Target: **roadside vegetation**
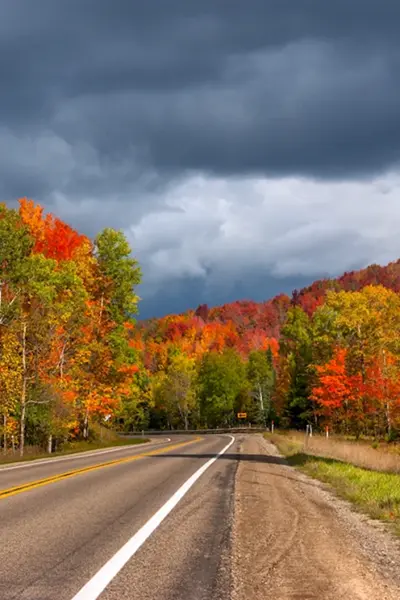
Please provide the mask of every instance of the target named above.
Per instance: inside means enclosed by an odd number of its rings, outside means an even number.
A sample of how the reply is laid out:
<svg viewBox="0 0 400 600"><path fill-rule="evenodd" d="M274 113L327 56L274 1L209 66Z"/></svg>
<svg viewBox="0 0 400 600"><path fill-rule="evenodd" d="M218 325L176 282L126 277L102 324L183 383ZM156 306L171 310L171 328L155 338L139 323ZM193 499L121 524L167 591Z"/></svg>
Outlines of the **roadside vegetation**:
<svg viewBox="0 0 400 600"><path fill-rule="evenodd" d="M273 443L286 458L289 464L310 476L330 485L339 496L351 502L359 509L371 517L393 524L396 532L400 535L400 455L397 448L373 447L366 442L355 442L338 439L324 439L319 436L307 437L297 432L286 432L284 433L266 434L267 439Z"/></svg>
<svg viewBox="0 0 400 600"><path fill-rule="evenodd" d="M134 288L140 281L140 270L123 233L106 228L92 241L51 215L44 215L42 207L22 198L18 211L0 204L0 404L2 452L5 456L16 449L22 458L28 445L51 452L72 443L94 439L92 425L116 419L124 399L130 401L134 395L133 375L137 370L136 350L129 345L129 332L133 328L138 299Z"/></svg>
<svg viewBox="0 0 400 600"><path fill-rule="evenodd" d="M253 425L303 430L312 426L314 433L326 431L358 440L371 437L376 445L395 444L400 434L400 260L385 267L375 265L333 280L322 280L289 296L282 294L264 302L240 301L212 308L204 304L182 314L136 322L139 300L136 290L141 281L141 272L123 232L107 228L91 240L29 200L21 199L18 211L0 204L0 437L2 454L17 452L21 456L37 448L50 453L94 439L94 427L102 425L119 432L161 430L223 428ZM381 459L389 464L395 457ZM351 460L341 454L339 460Z"/></svg>
<svg viewBox="0 0 400 600"><path fill-rule="evenodd" d="M121 446L128 446L142 444L150 441L144 437L121 437L116 432L94 425L92 429L90 438L87 440L72 440L61 443L55 448L51 454L47 452L40 446L26 446L24 456L20 456L17 450L8 449L7 454L0 454L0 465L5 464L22 461L29 461L37 459L48 458L79 453L93 450L110 448Z"/></svg>
<svg viewBox="0 0 400 600"><path fill-rule="evenodd" d="M371 470L394 473L400 473L400 445L396 443L379 442L371 440L349 440L341 436L327 437L320 435L306 436L304 432L291 431L283 432L268 435L270 440L281 448L284 454L303 451L310 455L334 459L349 463L359 467Z"/></svg>

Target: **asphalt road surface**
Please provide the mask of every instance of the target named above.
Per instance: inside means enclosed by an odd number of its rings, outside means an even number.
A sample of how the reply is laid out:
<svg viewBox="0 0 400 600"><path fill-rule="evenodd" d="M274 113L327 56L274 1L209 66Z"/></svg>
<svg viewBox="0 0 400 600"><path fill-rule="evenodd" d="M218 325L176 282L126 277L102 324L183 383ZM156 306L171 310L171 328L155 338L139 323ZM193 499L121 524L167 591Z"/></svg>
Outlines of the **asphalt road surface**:
<svg viewBox="0 0 400 600"><path fill-rule="evenodd" d="M221 435L208 437L182 436L166 441L105 452L92 453L0 468L0 600L93 600L98 597L105 600L139 598L143 600L191 600L228 598L230 583L230 534L235 475L237 460L233 438ZM229 445L227 456L216 458Z"/></svg>
<svg viewBox="0 0 400 600"><path fill-rule="evenodd" d="M400 550L398 541L360 516L316 482L287 466L274 447L259 435L174 436L171 441L158 440L146 445L120 448L0 468L0 600L223 600L398 600L400 596Z"/></svg>

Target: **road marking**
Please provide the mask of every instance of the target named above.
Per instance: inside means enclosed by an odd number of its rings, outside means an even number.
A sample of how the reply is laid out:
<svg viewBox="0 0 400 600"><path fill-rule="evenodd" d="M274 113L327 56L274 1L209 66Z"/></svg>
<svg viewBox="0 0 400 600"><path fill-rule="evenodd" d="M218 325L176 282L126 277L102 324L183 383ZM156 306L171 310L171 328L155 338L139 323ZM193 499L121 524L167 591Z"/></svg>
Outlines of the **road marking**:
<svg viewBox="0 0 400 600"><path fill-rule="evenodd" d="M209 460L192 475L173 495L142 527L89 581L71 600L96 600L112 580L119 572L163 521L205 471L223 454L231 447L235 440L234 436L229 436L231 440L216 456Z"/></svg>
<svg viewBox="0 0 400 600"><path fill-rule="evenodd" d="M141 444L136 444L120 446L102 450L72 453L68 455L60 457L41 459L35 459L14 465L10 466L4 466L0 465L0 474L7 471L29 467L32 467L44 464L50 464L68 460L92 457L93 456L98 456L109 453L135 448L139 449L145 445L156 445L167 442L171 442L171 438L166 438L165 440L159 441L145 442Z"/></svg>
<svg viewBox="0 0 400 600"><path fill-rule="evenodd" d="M127 457L122 458L111 461L77 469L58 474L53 476L1 490L0 491L0 500L18 494L72 477L78 475L86 473L107 467L134 461L147 457L150 457L200 441L202 437L196 437L195 439L188 441L182 442L165 447Z"/></svg>

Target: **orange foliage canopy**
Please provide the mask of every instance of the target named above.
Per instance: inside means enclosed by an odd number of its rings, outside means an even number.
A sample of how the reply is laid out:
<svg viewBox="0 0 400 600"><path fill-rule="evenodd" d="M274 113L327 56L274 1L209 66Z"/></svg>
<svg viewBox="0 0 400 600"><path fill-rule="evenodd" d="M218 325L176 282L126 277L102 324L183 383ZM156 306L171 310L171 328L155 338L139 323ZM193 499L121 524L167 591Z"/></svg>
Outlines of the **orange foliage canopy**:
<svg viewBox="0 0 400 600"><path fill-rule="evenodd" d="M68 225L56 217L50 214L43 216L43 207L26 198L19 199L20 208L19 212L23 221L28 227L35 241L33 252L43 254L46 258L50 258L59 261L74 259L77 249L90 242L87 237L78 233Z"/></svg>
<svg viewBox="0 0 400 600"><path fill-rule="evenodd" d="M362 386L361 374L347 375L346 363L347 349L337 348L331 360L327 363L323 365L317 365L315 368L318 376L319 384L312 391L312 399L320 405L322 413L330 419L334 413L338 414L340 410L351 409L352 405L359 397Z"/></svg>

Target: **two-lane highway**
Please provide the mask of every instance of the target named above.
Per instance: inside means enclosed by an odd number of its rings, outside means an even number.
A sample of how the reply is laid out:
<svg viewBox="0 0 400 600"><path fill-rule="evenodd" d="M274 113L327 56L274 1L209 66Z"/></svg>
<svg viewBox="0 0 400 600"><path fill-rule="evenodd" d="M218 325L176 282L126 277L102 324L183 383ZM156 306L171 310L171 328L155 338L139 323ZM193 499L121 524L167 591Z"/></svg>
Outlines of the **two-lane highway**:
<svg viewBox="0 0 400 600"><path fill-rule="evenodd" d="M236 444L231 436L182 436L167 442L121 448L112 452L92 453L0 468L0 599L5 600L67 600L122 599L133 598L167 600L190 600L227 598L230 577L229 550L234 481L236 468Z"/></svg>
<svg viewBox="0 0 400 600"><path fill-rule="evenodd" d="M46 485L50 480L59 477L71 477L83 472L100 468L107 465L112 465L125 461L136 460L150 453L155 454L163 452L165 448L179 445L183 442L188 442L188 436L177 436L172 440L166 437L141 444L129 446L122 446L79 453L57 457L51 457L43 459L10 464L0 465L0 498L22 492L22 486L26 489L33 486Z"/></svg>

